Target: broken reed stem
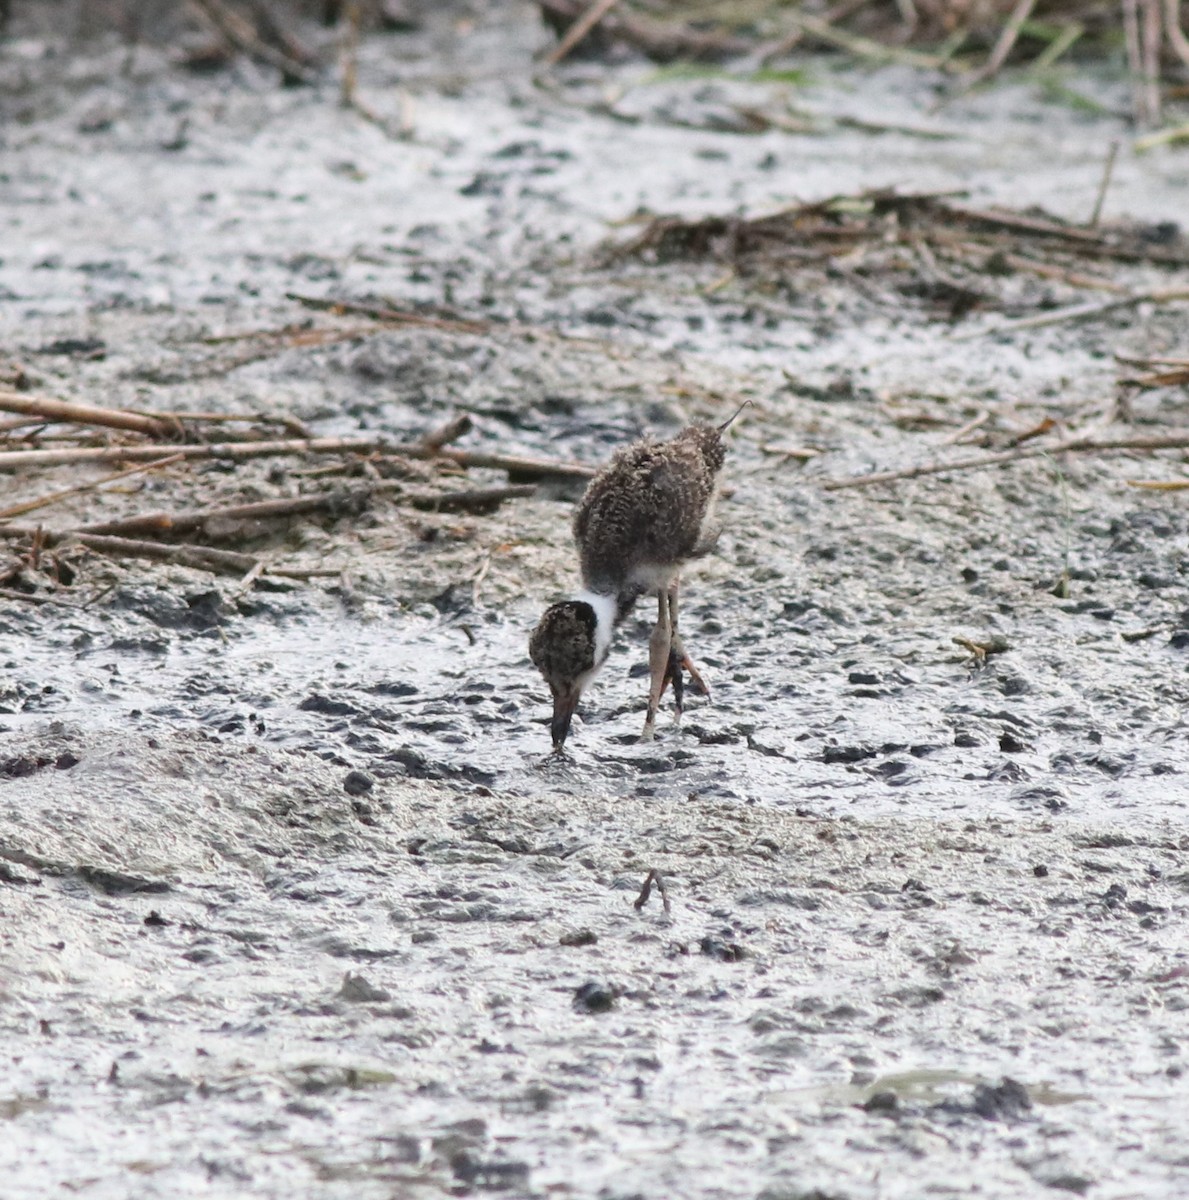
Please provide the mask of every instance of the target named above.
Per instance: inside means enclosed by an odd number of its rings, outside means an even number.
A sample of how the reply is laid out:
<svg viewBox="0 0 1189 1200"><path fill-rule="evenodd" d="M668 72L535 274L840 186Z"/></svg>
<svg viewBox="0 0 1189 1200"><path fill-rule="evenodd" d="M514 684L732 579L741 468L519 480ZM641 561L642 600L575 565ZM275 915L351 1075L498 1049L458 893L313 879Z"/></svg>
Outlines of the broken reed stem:
<svg viewBox="0 0 1189 1200"><path fill-rule="evenodd" d="M618 0L593 0L585 12L574 21L558 44L545 58L546 65L554 66L561 62L578 45L618 2Z"/></svg>
<svg viewBox="0 0 1189 1200"><path fill-rule="evenodd" d="M1159 0L1141 0L1144 111L1150 124L1158 124L1161 118L1160 72L1160 58L1163 24Z"/></svg>
<svg viewBox="0 0 1189 1200"><path fill-rule="evenodd" d="M1184 357L1142 356L1131 355L1121 352L1115 352L1113 356L1117 362L1129 365L1143 367L1164 366L1179 368L1189 368L1189 358Z"/></svg>
<svg viewBox="0 0 1189 1200"><path fill-rule="evenodd" d="M1189 300L1189 288L1157 289L1115 298L1107 301L1086 303L1014 320L1005 321L982 328L964 331L953 336L950 340L956 342L972 340L979 337L1039 328L1061 323L1095 317L1114 311L1148 302L1160 304Z"/></svg>
<svg viewBox="0 0 1189 1200"><path fill-rule="evenodd" d="M182 456L175 454L158 460L111 474L94 481L58 491L32 500L19 503L0 510L0 519L5 519L39 509L67 498L94 490L106 484L134 475L150 472L173 464L182 460Z"/></svg>
<svg viewBox="0 0 1189 1200"><path fill-rule="evenodd" d="M370 453L382 449L382 443L370 438L323 438L268 441L176 445L167 449L174 455L186 459L226 459L235 460L291 454L296 455L349 452ZM151 461L162 456L163 447L137 445L0 452L0 471L29 467L39 467L94 462L128 461L133 462Z"/></svg>
<svg viewBox="0 0 1189 1200"><path fill-rule="evenodd" d="M1122 377L1117 381L1121 386L1134 387L1141 390L1183 385L1189 385L1189 365L1188 365L1138 376Z"/></svg>
<svg viewBox="0 0 1189 1200"><path fill-rule="evenodd" d="M1171 434L1111 439L1075 438L1050 446L1030 446L997 453L955 460L948 463L931 463L903 469L825 481L822 490L834 491L916 478L929 475L977 469L1014 462L1029 458L1066 453L1089 453L1128 450L1148 451L1189 448L1189 430L1181 430Z"/></svg>
<svg viewBox="0 0 1189 1200"><path fill-rule="evenodd" d="M1119 140L1115 138L1110 144L1094 206L1088 224L1091 229L1096 229L1099 223L1107 192L1111 181L1118 152L1121 144Z"/></svg>
<svg viewBox="0 0 1189 1200"><path fill-rule="evenodd" d="M344 16L345 24L342 54L342 75L340 95L341 104L345 109L353 106L356 98L358 71L358 50L361 16L360 6L357 0L350 0L345 7Z"/></svg>
<svg viewBox="0 0 1189 1200"><path fill-rule="evenodd" d="M1035 6L1036 0L1018 0L997 40L984 66L976 71L965 81L962 91L964 92L990 79L998 73L1017 41L1023 25L1027 22Z"/></svg>
<svg viewBox="0 0 1189 1200"><path fill-rule="evenodd" d="M368 504L376 488L360 488L269 500L238 505L204 509L182 514L153 513L115 521L90 524L78 527L77 532L120 535L152 533L181 534L201 529L210 523L229 522L248 522L322 512L336 516L359 513Z"/></svg>
<svg viewBox="0 0 1189 1200"><path fill-rule="evenodd" d="M242 460L264 457L343 453L376 454L417 459L443 458L465 468L480 467L502 470L514 475L545 477L591 478L596 469L580 463L505 454L427 447L423 444L399 444L368 438L315 438L292 440L179 445L168 448L173 455L186 459L213 459ZM0 471L24 468L112 461L150 461L161 456L162 446L114 446L104 447L0 452Z"/></svg>
<svg viewBox="0 0 1189 1200"><path fill-rule="evenodd" d="M290 292L285 294L286 298L307 307L317 310L364 315L378 321L470 334L483 334L491 331L492 323L428 316L418 313L349 301L308 296Z"/></svg>
<svg viewBox="0 0 1189 1200"><path fill-rule="evenodd" d="M189 4L203 14L232 48L279 70L284 77L309 85L318 83L318 75L292 56L263 42L244 18L218 0L189 0Z"/></svg>
<svg viewBox="0 0 1189 1200"><path fill-rule="evenodd" d="M469 431L473 425L473 421L470 415L466 413L456 415L442 425L425 436L422 441L423 448L435 454L444 447Z"/></svg>
<svg viewBox="0 0 1189 1200"><path fill-rule="evenodd" d="M840 48L859 58L875 62L894 62L930 70L942 69L947 65L941 57L886 44L842 30L830 24L828 20L798 11L791 11L784 14L784 18L800 28L806 35L819 42Z"/></svg>
<svg viewBox="0 0 1189 1200"><path fill-rule="evenodd" d="M20 601L36 604L54 604L66 607L77 607L79 606L53 594L28 593L14 588L0 587L0 599Z"/></svg>
<svg viewBox="0 0 1189 1200"><path fill-rule="evenodd" d="M1164 10L1165 20L1165 30L1170 46L1184 65L1189 66L1189 41L1182 29L1180 13L1180 0L1165 0Z"/></svg>
<svg viewBox="0 0 1189 1200"><path fill-rule="evenodd" d="M1133 116L1139 116L1139 95L1136 88L1142 72L1140 49L1138 7L1138 0L1122 0L1123 26L1127 61L1133 99Z"/></svg>
<svg viewBox="0 0 1189 1200"><path fill-rule="evenodd" d="M0 393L0 410L17 413L48 422L100 426L140 433L152 438L161 439L168 437L172 430L165 420L121 410L115 410L39 396L29 396L4 389Z"/></svg>
<svg viewBox="0 0 1189 1200"><path fill-rule="evenodd" d="M1014 271L1032 273L1042 278L1055 279L1075 288L1100 290L1112 292L1118 295L1130 295L1128 288L1111 280L1075 272L1061 266L1056 266L1005 251L1002 256L1003 263ZM980 248L976 245L971 245L969 249L972 255L978 252Z"/></svg>
<svg viewBox="0 0 1189 1200"><path fill-rule="evenodd" d="M241 577L249 573L254 575L264 574L299 579L339 575L338 569L271 566L248 554L202 546L180 545L73 531L54 533L43 531L43 545L48 546L70 543L77 544L107 557L145 559L219 573L233 574Z"/></svg>
<svg viewBox="0 0 1189 1200"><path fill-rule="evenodd" d="M807 31L802 25L763 50L758 58L764 67L793 50L805 38ZM825 12L820 19L826 26L832 26L837 22L845 19L867 5L871 0L840 0L842 1Z"/></svg>
<svg viewBox="0 0 1189 1200"><path fill-rule="evenodd" d="M0 524L0 538L42 538L46 544L77 536L145 537L153 535L171 536L202 531L209 537L242 535L243 529L233 529L234 524L325 512L333 517L358 514L379 494L394 493L415 508L445 511L483 511L493 509L506 500L531 496L537 491L536 485L514 485L436 493L405 494L401 483L380 483L371 486L172 514L163 512L149 513L114 521L88 524L69 530L46 530L39 526ZM220 524L230 527L219 531Z"/></svg>
<svg viewBox="0 0 1189 1200"><path fill-rule="evenodd" d="M494 509L507 500L532 496L538 491L536 485L529 484L464 490L431 494L408 494L401 498L417 509L435 511L461 511L482 512Z"/></svg>
<svg viewBox="0 0 1189 1200"><path fill-rule="evenodd" d="M597 469L579 463L534 459L536 458L455 450L445 448L433 453L425 453L421 447L392 446L389 451L395 455L422 458L442 457L464 467L484 467L504 470L512 475L535 476L555 476L584 479L593 477Z"/></svg>
<svg viewBox="0 0 1189 1200"><path fill-rule="evenodd" d="M732 36L721 28L704 31L683 22L660 20L644 14L621 10L612 14L609 8L606 14L606 30L613 38L630 43L656 62L670 62L680 59L704 60L710 58L719 59L748 54L754 47L747 39ZM537 0L542 15L551 26L558 29L564 23L567 30L588 11L575 0Z"/></svg>
<svg viewBox="0 0 1189 1200"><path fill-rule="evenodd" d="M190 545L171 545L122 537L76 532L69 532L58 535L47 535L47 544L65 541L73 541L101 554L117 558L142 558L205 570L242 575L256 567L258 560L253 556L237 552Z"/></svg>

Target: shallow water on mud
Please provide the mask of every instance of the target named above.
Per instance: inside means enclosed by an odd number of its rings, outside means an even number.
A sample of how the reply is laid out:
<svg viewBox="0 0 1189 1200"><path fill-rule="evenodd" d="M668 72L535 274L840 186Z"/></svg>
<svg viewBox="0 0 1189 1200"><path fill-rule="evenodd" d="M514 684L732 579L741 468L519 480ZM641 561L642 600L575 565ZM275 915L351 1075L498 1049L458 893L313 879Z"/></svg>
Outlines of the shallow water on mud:
<svg viewBox="0 0 1189 1200"><path fill-rule="evenodd" d="M300 614L239 616L215 589L177 600L141 588L88 632L73 632L68 672L60 645L21 646L0 634L0 650L29 682L28 693L18 684L1 722L8 732L35 731L51 716L76 728L200 729L229 742L300 750L386 778L436 779L464 791L533 797L592 789L615 795L736 799L816 814L1003 815L1069 810L1092 821L1133 809L1157 818L1183 814L1189 798L1180 782L1189 765L1175 710L1165 736L1139 738L1128 730L1108 692L1071 706L1067 688L1048 695L1015 673L976 668L936 646L924 664L909 631L839 643L837 633L772 627L760 646L714 619L706 602L690 604L690 630L714 630L696 635L713 698L690 698L680 727L663 717L654 743L640 742L647 622L629 620L602 678L585 699L565 756L548 754L546 691L527 660L524 625L487 609L462 617L407 613L361 619L312 603ZM162 629L162 622L204 625L200 632ZM1051 720L1055 708L1065 713L1064 731Z"/></svg>

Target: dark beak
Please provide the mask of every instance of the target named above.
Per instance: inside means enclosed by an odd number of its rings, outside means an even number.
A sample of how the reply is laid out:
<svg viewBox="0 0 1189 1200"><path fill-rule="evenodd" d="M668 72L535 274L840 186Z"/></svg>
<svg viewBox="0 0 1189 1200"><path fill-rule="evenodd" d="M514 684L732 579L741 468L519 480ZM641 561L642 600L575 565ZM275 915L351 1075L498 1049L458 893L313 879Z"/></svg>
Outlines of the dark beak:
<svg viewBox="0 0 1189 1200"><path fill-rule="evenodd" d="M577 708L579 697L579 690L575 688L563 691L559 690L554 692L553 718L551 724L551 735L555 753L559 753L563 750L565 741L569 733L573 715Z"/></svg>

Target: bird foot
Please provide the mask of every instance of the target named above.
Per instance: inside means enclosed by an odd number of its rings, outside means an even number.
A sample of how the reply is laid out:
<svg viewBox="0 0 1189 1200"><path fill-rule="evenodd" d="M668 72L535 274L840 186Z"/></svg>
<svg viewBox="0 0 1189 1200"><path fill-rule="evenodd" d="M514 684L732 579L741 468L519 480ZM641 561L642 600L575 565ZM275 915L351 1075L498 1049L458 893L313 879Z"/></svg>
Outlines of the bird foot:
<svg viewBox="0 0 1189 1200"><path fill-rule="evenodd" d="M671 649L662 683L662 695L666 685L671 684L673 689L676 719L679 720L683 709L684 691L684 679L682 673L683 662L682 657L676 649Z"/></svg>
<svg viewBox="0 0 1189 1200"><path fill-rule="evenodd" d="M689 685L699 694L706 698L710 697L710 688L688 655L683 655L681 665L689 675Z"/></svg>
<svg viewBox="0 0 1189 1200"><path fill-rule="evenodd" d="M656 734L654 722L650 717L646 722L640 736L640 742L651 742L655 740Z"/></svg>
<svg viewBox="0 0 1189 1200"><path fill-rule="evenodd" d="M674 650L670 654L662 684L662 695L665 687L672 684L674 692L675 708L679 719L683 710L684 694L686 683L682 674L683 670L689 676L688 685L694 692L706 698L710 698L710 689L690 658L685 653Z"/></svg>

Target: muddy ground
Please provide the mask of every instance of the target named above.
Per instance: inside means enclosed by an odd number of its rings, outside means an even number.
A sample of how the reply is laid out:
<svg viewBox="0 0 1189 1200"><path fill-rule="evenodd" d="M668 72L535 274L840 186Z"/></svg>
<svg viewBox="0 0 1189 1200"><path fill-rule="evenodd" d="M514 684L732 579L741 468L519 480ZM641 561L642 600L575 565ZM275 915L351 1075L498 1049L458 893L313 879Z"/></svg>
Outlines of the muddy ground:
<svg viewBox="0 0 1189 1200"><path fill-rule="evenodd" d="M420 436L460 410L475 420L459 447L599 462L624 441L752 404L732 432L719 550L687 575L682 624L714 692L653 743L640 745L648 611L627 623L562 761L548 758L547 705L525 649L536 615L575 584L567 514L581 485L555 480L488 516L419 512L391 497L339 522L294 520L235 543L271 562L334 572L305 581L237 578L63 550L70 586L27 564L0 601L0 1022L9 1046L0 1099L3 1196L412 1197L457 1194L868 1200L930 1196L1182 1197L1189 1188L1184 1067L1187 991L1186 507L1184 495L1127 486L1184 477L1183 453L1062 455L840 491L823 485L854 475L1003 449L1039 425L1127 437L1186 426L1185 389L1142 392L1120 413L1113 354L1186 355L1186 306L1142 303L1093 320L996 333L995 325L1089 298L1067 280L1017 274L960 321L895 280L836 267L756 280L714 262L608 258L640 213L751 213L874 187L966 192L970 201L1088 219L1110 141L1124 139L1104 213L1145 223L1160 240L1185 213L1186 152L1130 149L1125 82L1101 65L1043 89L1025 77L938 106L938 78L806 56L782 79L578 61L543 79L532 56L551 43L529 4L435 10L415 33L369 36L361 47L360 94L388 128L338 106L335 88L289 88L246 62L206 76L179 67L176 47L73 44L36 29L1 43L0 350L33 391L117 407L287 416L319 435ZM46 527L295 494L359 471L339 458L180 465L38 510ZM485 322L478 330L397 327L305 309L287 294L355 299ZM99 477L105 467L3 475L5 505ZM794 104L825 132L738 132L738 111ZM1141 264L1085 267L1131 288L1189 286L1189 273ZM984 663L952 639L995 646ZM666 886L637 904L650 869Z"/></svg>

